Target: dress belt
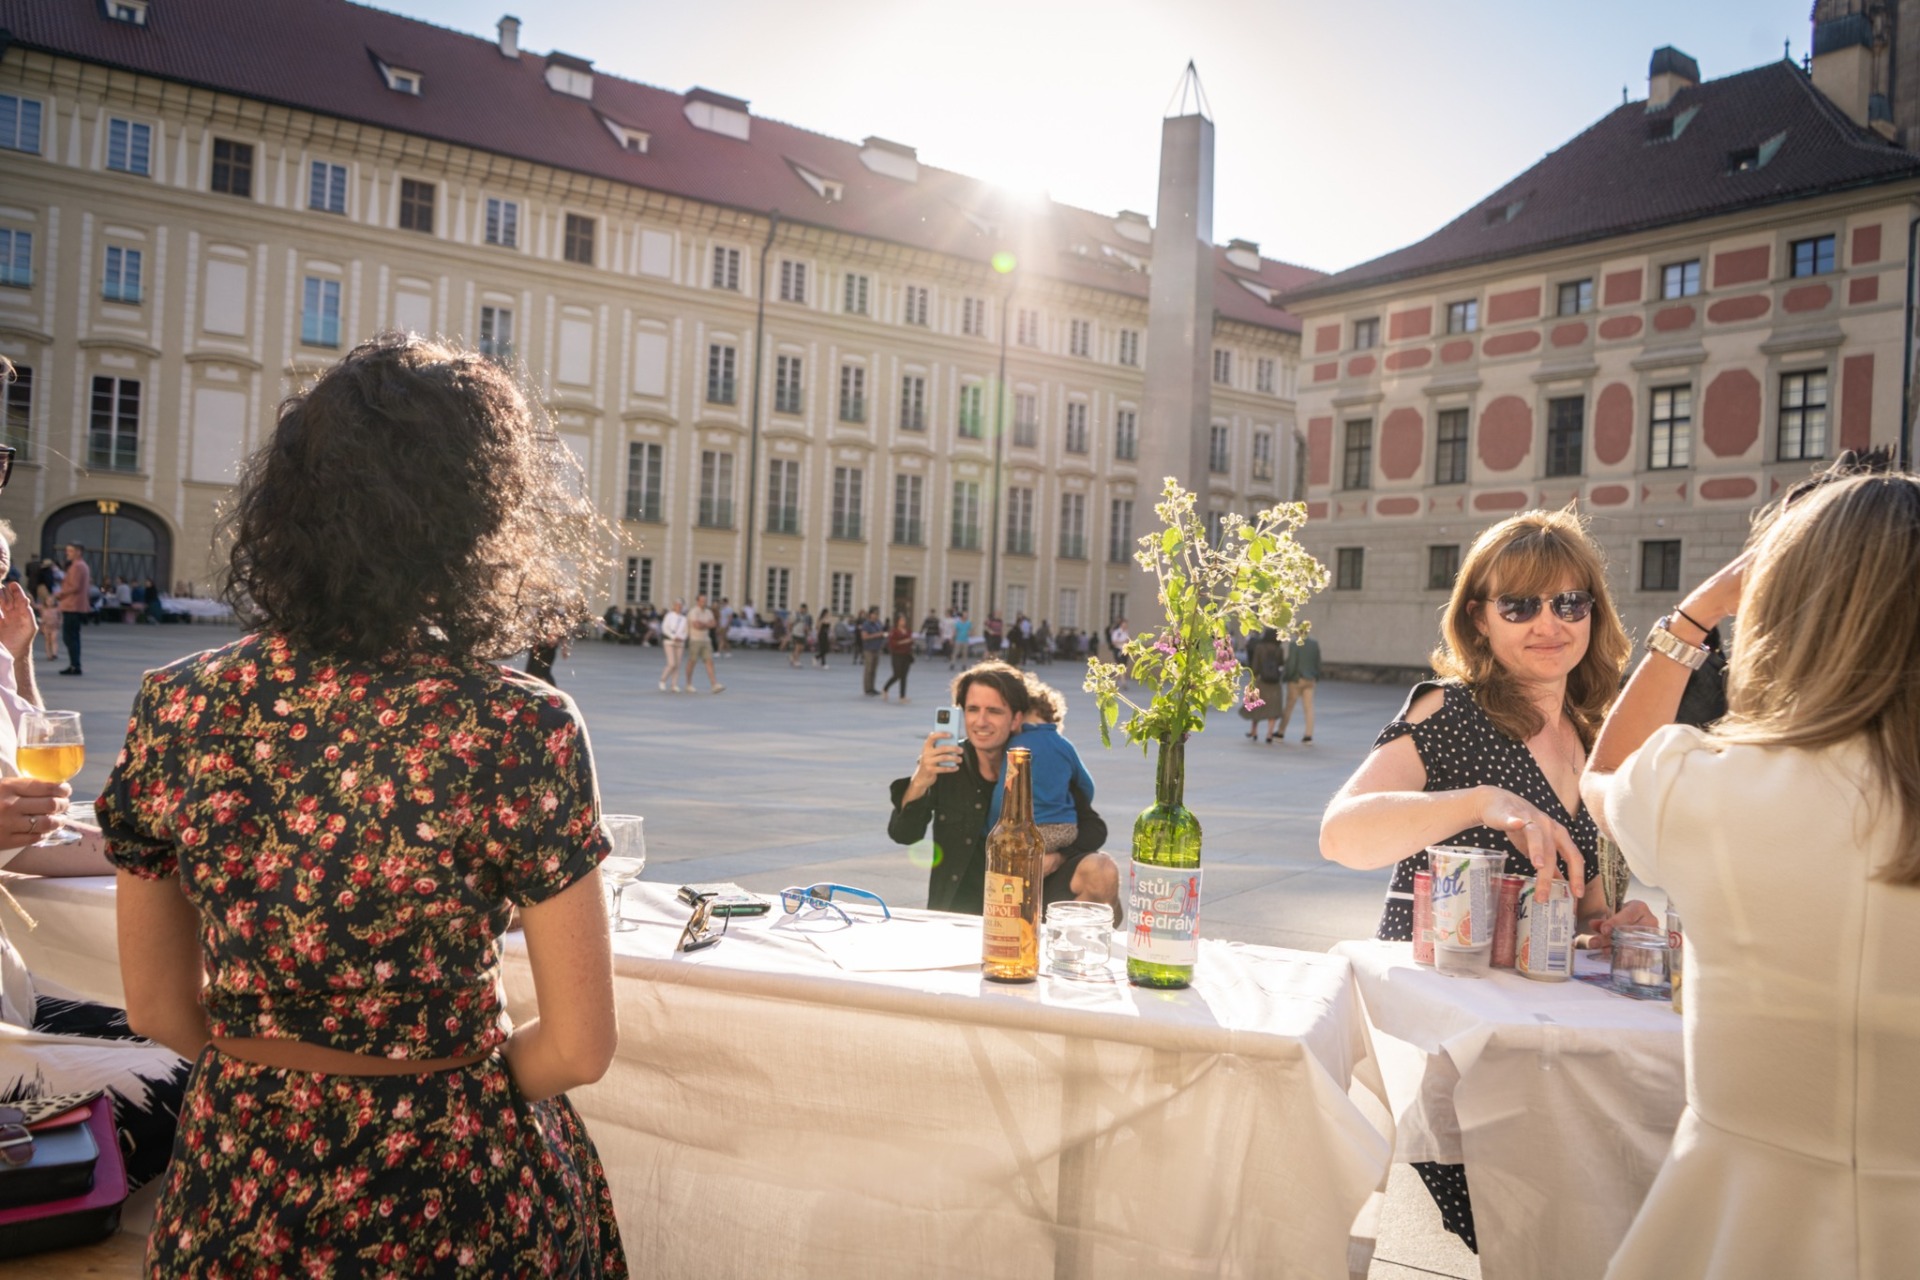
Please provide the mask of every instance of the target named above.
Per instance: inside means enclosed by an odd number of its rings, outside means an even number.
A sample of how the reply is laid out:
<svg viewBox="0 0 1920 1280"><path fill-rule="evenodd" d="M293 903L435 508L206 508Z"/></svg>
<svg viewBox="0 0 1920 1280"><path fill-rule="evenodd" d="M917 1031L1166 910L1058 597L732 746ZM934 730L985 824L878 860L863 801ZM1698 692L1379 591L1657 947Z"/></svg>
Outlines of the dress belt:
<svg viewBox="0 0 1920 1280"><path fill-rule="evenodd" d="M247 1037L241 1038L215 1037L211 1042L223 1055L258 1065L311 1073L356 1076L422 1075L464 1068L488 1058L492 1051L482 1051L462 1056L427 1059L392 1058L343 1051L296 1040Z"/></svg>

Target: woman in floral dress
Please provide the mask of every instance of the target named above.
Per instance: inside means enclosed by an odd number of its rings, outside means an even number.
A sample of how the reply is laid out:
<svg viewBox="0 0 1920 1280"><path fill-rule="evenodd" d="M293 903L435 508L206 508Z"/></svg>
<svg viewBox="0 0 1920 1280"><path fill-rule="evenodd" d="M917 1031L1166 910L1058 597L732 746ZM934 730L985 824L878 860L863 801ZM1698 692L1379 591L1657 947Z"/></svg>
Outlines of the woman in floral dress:
<svg viewBox="0 0 1920 1280"><path fill-rule="evenodd" d="M147 674L98 810L118 872L120 955L133 1028L196 1060L147 1254L151 1276L619 1276L627 1271L603 1168L564 1090L600 1078L616 1045L609 943L596 866L606 851L585 725L570 698L495 662L582 616L577 576L592 560L597 518L567 488L568 453L542 429L510 378L489 360L419 339L388 334L360 346L282 410L269 444L250 461L230 523L230 600L259 616L259 632ZM513 1026L501 1005L501 939L517 906L539 995L540 1016Z"/></svg>

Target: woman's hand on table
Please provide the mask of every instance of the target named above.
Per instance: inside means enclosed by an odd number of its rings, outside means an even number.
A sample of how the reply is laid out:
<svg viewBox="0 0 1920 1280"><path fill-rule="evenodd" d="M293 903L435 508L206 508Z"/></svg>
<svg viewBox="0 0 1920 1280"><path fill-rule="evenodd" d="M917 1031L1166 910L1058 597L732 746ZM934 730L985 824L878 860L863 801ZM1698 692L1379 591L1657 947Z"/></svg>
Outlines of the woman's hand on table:
<svg viewBox="0 0 1920 1280"><path fill-rule="evenodd" d="M1579 900L1585 889L1584 861L1574 841L1564 826L1521 797L1498 787L1484 787L1480 810L1480 824L1505 833L1513 844L1533 865L1537 876L1550 880L1556 875L1560 864L1564 863L1567 878L1574 900Z"/></svg>
<svg viewBox="0 0 1920 1280"><path fill-rule="evenodd" d="M1618 911L1609 916L1600 916L1590 921L1583 932L1590 932L1594 939L1593 950L1610 951L1613 931L1619 928L1650 928L1665 934L1665 925L1645 902L1630 900L1623 903Z"/></svg>

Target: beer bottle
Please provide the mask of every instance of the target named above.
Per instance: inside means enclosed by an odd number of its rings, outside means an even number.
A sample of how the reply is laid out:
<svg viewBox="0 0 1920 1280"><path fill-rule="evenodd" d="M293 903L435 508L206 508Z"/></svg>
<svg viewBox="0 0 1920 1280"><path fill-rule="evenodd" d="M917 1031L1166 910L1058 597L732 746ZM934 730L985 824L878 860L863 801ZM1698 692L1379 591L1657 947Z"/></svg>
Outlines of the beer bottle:
<svg viewBox="0 0 1920 1280"><path fill-rule="evenodd" d="M1004 795L1001 816L988 837L983 912L983 977L996 982L1028 982L1036 980L1039 972L1039 937L1042 907L1043 840L1033 820L1029 749L1013 748L1006 751Z"/></svg>

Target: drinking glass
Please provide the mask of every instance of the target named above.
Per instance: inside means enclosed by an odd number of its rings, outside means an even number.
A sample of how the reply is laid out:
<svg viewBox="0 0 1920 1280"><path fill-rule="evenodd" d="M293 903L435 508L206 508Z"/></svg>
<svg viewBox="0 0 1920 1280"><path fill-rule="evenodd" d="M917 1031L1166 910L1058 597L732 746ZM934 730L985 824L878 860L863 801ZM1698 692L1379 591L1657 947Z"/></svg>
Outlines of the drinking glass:
<svg viewBox="0 0 1920 1280"><path fill-rule="evenodd" d="M80 712L28 708L20 721L17 763L23 773L39 780L54 783L67 782L79 772L86 759ZM78 842L82 836L56 819L52 828L37 844L42 847Z"/></svg>
<svg viewBox="0 0 1920 1280"><path fill-rule="evenodd" d="M1047 908L1043 931L1050 972L1061 977L1080 980L1113 978L1110 969L1113 943L1112 909L1106 904L1075 901L1054 902Z"/></svg>
<svg viewBox="0 0 1920 1280"><path fill-rule="evenodd" d="M643 818L639 815L603 814L602 825L611 843L611 851L599 866L603 881L610 894L609 921L614 931L628 931L639 928L637 923L625 920L623 910L624 889L639 878L646 864Z"/></svg>

